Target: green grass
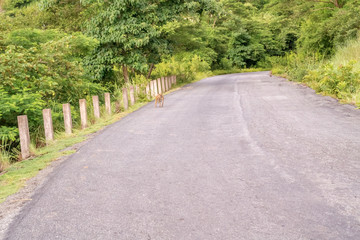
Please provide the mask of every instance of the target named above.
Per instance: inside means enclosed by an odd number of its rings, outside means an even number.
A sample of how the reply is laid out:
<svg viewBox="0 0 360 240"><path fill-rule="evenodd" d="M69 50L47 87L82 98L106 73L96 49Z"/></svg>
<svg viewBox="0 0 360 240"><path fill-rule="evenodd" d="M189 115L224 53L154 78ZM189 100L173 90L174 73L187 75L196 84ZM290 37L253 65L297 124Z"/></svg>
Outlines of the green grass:
<svg viewBox="0 0 360 240"><path fill-rule="evenodd" d="M335 66L346 65L351 61L355 62L354 65L354 70L360 72L360 36L358 39L350 41L345 45L337 49L336 53L330 62L335 65Z"/></svg>
<svg viewBox="0 0 360 240"><path fill-rule="evenodd" d="M264 71L268 71L271 69L257 68L253 68L239 69L233 68L235 69L223 70L215 70L213 71L211 76L221 75L237 73L255 72Z"/></svg>
<svg viewBox="0 0 360 240"><path fill-rule="evenodd" d="M273 63L272 74L286 78L292 81L302 82L320 94L338 99L340 103L348 104L352 104L360 108L360 37L357 39L351 40L336 49L335 54L330 59L326 59L316 54L309 56L292 53L283 58L279 58L280 61Z"/></svg>

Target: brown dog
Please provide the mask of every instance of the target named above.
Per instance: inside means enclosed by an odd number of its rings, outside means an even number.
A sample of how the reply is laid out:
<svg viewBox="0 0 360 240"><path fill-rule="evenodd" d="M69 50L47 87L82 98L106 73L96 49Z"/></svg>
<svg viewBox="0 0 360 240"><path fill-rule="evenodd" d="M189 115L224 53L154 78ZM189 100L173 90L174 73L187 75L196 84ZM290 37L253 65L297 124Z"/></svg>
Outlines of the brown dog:
<svg viewBox="0 0 360 240"><path fill-rule="evenodd" d="M158 94L155 98L155 107L157 107L158 102L159 104L159 106L163 107L164 101L164 96L162 94Z"/></svg>

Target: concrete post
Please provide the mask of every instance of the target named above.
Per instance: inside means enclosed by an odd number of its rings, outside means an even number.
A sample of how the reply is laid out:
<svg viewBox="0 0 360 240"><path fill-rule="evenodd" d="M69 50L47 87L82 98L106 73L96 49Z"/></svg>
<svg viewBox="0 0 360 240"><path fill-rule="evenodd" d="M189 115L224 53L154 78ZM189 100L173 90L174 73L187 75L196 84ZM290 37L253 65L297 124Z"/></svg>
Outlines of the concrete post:
<svg viewBox="0 0 360 240"><path fill-rule="evenodd" d="M158 90L159 94L162 94L162 90L161 79L159 78L158 77L157 82Z"/></svg>
<svg viewBox="0 0 360 240"><path fill-rule="evenodd" d="M72 134L72 125L71 110L70 105L69 103L61 105L63 106L64 126L65 124L65 133L69 135Z"/></svg>
<svg viewBox="0 0 360 240"><path fill-rule="evenodd" d="M17 117L18 125L20 140L21 154L21 158L24 159L28 158L30 155L30 137L29 133L28 120L27 115L22 115Z"/></svg>
<svg viewBox="0 0 360 240"><path fill-rule="evenodd" d="M110 93L104 93L105 105L106 112L110 115L111 115L111 106Z"/></svg>
<svg viewBox="0 0 360 240"><path fill-rule="evenodd" d="M161 81L162 91L165 93L166 92L165 83L164 77L161 77Z"/></svg>
<svg viewBox="0 0 360 240"><path fill-rule="evenodd" d="M153 83L153 81L150 81L149 83L150 85L151 97L154 97L155 95Z"/></svg>
<svg viewBox="0 0 360 240"><path fill-rule="evenodd" d="M128 105L128 93L126 88L123 88L122 94L123 96L124 109L127 110L129 106Z"/></svg>
<svg viewBox="0 0 360 240"><path fill-rule="evenodd" d="M43 115L44 128L46 143L50 143L49 142L54 140L53 122L52 121L51 109L43 109L42 113Z"/></svg>
<svg viewBox="0 0 360 240"><path fill-rule="evenodd" d="M115 109L116 113L119 113L121 110L121 105L119 100L118 99L115 103Z"/></svg>
<svg viewBox="0 0 360 240"><path fill-rule="evenodd" d="M81 128L84 129L87 127L87 114L86 105L86 101L85 99L81 99L79 100L80 110L81 124Z"/></svg>
<svg viewBox="0 0 360 240"><path fill-rule="evenodd" d="M95 118L99 119L100 117L99 101L99 100L98 96L92 96L93 105L94 113Z"/></svg>
<svg viewBox="0 0 360 240"><path fill-rule="evenodd" d="M167 92L169 89L169 85L166 77L163 77L165 82L165 88Z"/></svg>
<svg viewBox="0 0 360 240"><path fill-rule="evenodd" d="M130 100L131 106L135 104L135 101L134 88L133 86L130 86Z"/></svg>
<svg viewBox="0 0 360 240"><path fill-rule="evenodd" d="M150 84L149 82L146 86L146 96L148 96L149 98L150 94Z"/></svg>
<svg viewBox="0 0 360 240"><path fill-rule="evenodd" d="M155 96L159 95L158 94L157 81L155 80L153 80L154 92Z"/></svg>
<svg viewBox="0 0 360 240"><path fill-rule="evenodd" d="M172 87L172 85L170 77L167 77L169 84L169 89L173 88Z"/></svg>

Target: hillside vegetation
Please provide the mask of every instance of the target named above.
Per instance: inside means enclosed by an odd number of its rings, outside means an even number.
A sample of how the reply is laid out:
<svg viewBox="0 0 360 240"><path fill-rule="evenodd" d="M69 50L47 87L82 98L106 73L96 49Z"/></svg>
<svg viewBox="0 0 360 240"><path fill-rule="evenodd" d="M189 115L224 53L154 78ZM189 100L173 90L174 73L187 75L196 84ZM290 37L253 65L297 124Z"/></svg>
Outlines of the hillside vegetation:
<svg viewBox="0 0 360 240"><path fill-rule="evenodd" d="M356 0L169 0L113 0L105 1L83 0L0 0L0 170L4 169L12 162L19 161L17 115L28 114L33 146L44 146L41 110L51 106L55 131L63 131L62 104L69 102L74 110L78 108L78 100L109 91L116 100L123 86L137 84L142 86L151 79L169 75L177 75L180 83L194 80L198 74L209 75L213 72L235 72L247 68L272 69L274 74L282 75L294 81L304 82L317 91L360 106L360 41L358 37L360 26L360 3ZM74 126L79 126L79 116L73 115Z"/></svg>

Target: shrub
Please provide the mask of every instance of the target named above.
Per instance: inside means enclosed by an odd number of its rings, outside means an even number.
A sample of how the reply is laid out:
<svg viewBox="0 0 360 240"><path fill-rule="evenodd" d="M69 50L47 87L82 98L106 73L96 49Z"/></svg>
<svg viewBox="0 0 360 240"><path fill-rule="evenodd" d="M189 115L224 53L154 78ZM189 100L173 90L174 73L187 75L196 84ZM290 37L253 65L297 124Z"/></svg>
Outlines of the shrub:
<svg viewBox="0 0 360 240"><path fill-rule="evenodd" d="M328 64L324 65L318 69L309 72L304 78L304 82L309 83L310 86L314 87L315 90L319 92L334 96L340 99L349 100L355 103L354 97L359 92L360 86L360 73L353 70L353 66L356 62L351 62L346 65L341 65L336 67L332 64Z"/></svg>
<svg viewBox="0 0 360 240"><path fill-rule="evenodd" d="M64 33L61 33L55 30L46 30L46 31L34 29L24 28L26 29L21 29L15 30L9 33L6 40L5 39L5 44L8 45L23 46L21 47L28 48L35 47L42 43L45 43L52 40L58 39L65 35Z"/></svg>
<svg viewBox="0 0 360 240"><path fill-rule="evenodd" d="M4 3L4 8L9 10L11 9L23 7L31 3L32 2L34 1L32 0L5 0Z"/></svg>
<svg viewBox="0 0 360 240"><path fill-rule="evenodd" d="M41 44L37 47L32 47L28 49L21 46L7 46L4 53L0 53L0 74L1 78L0 87L0 124L2 127L0 133L2 144L0 151L5 148L12 149L19 144L14 140L17 135L17 115L28 115L30 132L37 141L42 139L42 133L41 129L42 123L42 109L52 107L52 112L55 130L63 128L62 115L62 108L61 104L69 102L74 106L78 106L78 100L88 95L100 94L104 92L104 88L90 80L85 76L81 63L75 60L87 51L82 48L77 48L78 42L73 43L74 38L70 37L69 39L62 39ZM70 54L69 48L74 49L75 55ZM75 114L74 118L75 122L77 117Z"/></svg>
<svg viewBox="0 0 360 240"><path fill-rule="evenodd" d="M177 75L179 82L186 82L191 81L195 79L197 73L202 73L202 72L206 73L210 71L210 64L205 61L198 56L190 53L188 54L182 54L176 55L170 59L166 59L162 62L156 65L152 75L153 78L157 78L159 77L173 75Z"/></svg>

